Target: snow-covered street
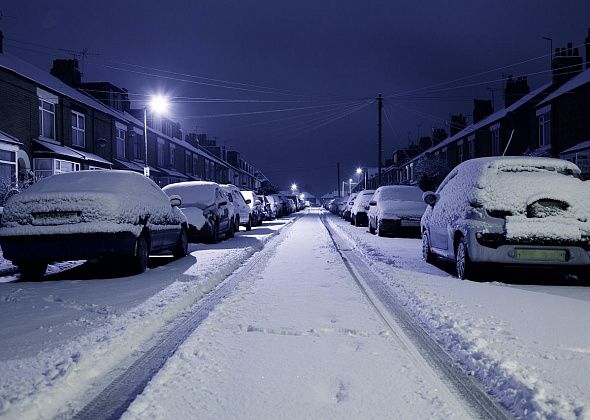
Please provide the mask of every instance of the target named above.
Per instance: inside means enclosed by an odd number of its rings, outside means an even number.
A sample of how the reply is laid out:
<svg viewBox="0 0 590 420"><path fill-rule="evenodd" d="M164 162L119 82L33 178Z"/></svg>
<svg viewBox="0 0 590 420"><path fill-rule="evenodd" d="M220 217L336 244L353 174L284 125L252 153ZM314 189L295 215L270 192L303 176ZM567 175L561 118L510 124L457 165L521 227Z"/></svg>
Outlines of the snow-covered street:
<svg viewBox="0 0 590 420"><path fill-rule="evenodd" d="M520 418L590 418L590 381L586 373L590 368L590 289L574 285L534 284L506 284L502 271L494 281L479 283L455 279L444 264L435 266L422 262L419 238L381 238L320 210L309 210L290 219L273 221L216 245L190 245L190 256L174 261L166 257L151 257L150 269L141 275L119 278L107 268L88 263L51 274L42 282L18 282L16 276L0 283L0 418L48 418L98 412L103 404L119 404L101 396L140 361L154 349L173 349L146 379L128 374L129 381L144 381L122 406L126 418L486 418L510 415ZM181 322L193 324L179 342L169 344ZM192 320L206 298L212 299L211 308Z"/></svg>

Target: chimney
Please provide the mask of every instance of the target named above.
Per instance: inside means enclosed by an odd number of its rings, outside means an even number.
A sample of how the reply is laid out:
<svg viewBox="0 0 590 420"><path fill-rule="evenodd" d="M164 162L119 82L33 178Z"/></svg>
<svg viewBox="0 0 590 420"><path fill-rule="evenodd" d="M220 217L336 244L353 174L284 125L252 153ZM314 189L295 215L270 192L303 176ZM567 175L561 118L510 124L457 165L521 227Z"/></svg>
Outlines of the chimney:
<svg viewBox="0 0 590 420"><path fill-rule="evenodd" d="M506 81L506 86L504 90L504 95L505 107L507 108L519 100L530 92L527 76L519 77L515 80L510 76Z"/></svg>
<svg viewBox="0 0 590 420"><path fill-rule="evenodd" d="M58 78L63 82L71 86L76 88L80 87L81 83L81 73L79 67L78 60L74 59L57 59L53 61L53 66L50 73L54 76Z"/></svg>
<svg viewBox="0 0 590 420"><path fill-rule="evenodd" d="M560 85L564 83L573 77L582 72L583 68L583 62L582 57L580 57L578 49L573 47L572 43L568 43L567 48L556 48L554 56L552 60L552 65L553 83ZM587 44L586 47L588 49Z"/></svg>
<svg viewBox="0 0 590 420"><path fill-rule="evenodd" d="M452 136L456 134L466 127L467 125L466 117L462 115L464 114L461 114L457 115L451 115L450 130L450 136Z"/></svg>
<svg viewBox="0 0 590 420"><path fill-rule="evenodd" d="M491 100L474 99L473 118L473 122L474 124L485 118L493 113L493 104Z"/></svg>
<svg viewBox="0 0 590 420"><path fill-rule="evenodd" d="M4 36L2 31L0 29L0 54L4 52L3 49L3 40ZM590 30L589 31L590 33Z"/></svg>
<svg viewBox="0 0 590 420"><path fill-rule="evenodd" d="M443 128L433 128L432 135L432 139L433 145L437 145L438 144L448 137L446 130Z"/></svg>
<svg viewBox="0 0 590 420"><path fill-rule="evenodd" d="M588 30L588 34L585 40L585 47L586 65L586 69L590 69L590 27Z"/></svg>

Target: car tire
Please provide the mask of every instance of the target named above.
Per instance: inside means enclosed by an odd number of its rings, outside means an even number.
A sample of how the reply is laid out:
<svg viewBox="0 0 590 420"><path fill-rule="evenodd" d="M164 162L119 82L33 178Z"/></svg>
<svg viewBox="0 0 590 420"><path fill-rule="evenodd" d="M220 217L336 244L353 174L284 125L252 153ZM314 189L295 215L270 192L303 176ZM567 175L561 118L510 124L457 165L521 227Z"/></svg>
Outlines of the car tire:
<svg viewBox="0 0 590 420"><path fill-rule="evenodd" d="M458 243L456 247L455 258L455 265L457 273L457 277L462 280L470 279L471 280L476 280L476 266L470 259L468 252L467 244L464 238L461 238Z"/></svg>
<svg viewBox="0 0 590 420"><path fill-rule="evenodd" d="M209 240L209 243L214 244L218 243L220 241L219 232L219 223L216 221L212 228L212 232L211 236Z"/></svg>
<svg viewBox="0 0 590 420"><path fill-rule="evenodd" d="M188 235L187 230L183 227L180 234L179 238L175 246L172 251L173 257L176 259L182 258L188 254Z"/></svg>
<svg viewBox="0 0 590 420"><path fill-rule="evenodd" d="M428 235L425 231L422 235L422 259L428 263L434 263L435 259L435 257L431 250Z"/></svg>
<svg viewBox="0 0 590 420"><path fill-rule="evenodd" d="M234 219L234 230L235 232L239 232L240 221L239 216Z"/></svg>
<svg viewBox="0 0 590 420"><path fill-rule="evenodd" d="M20 280L32 280L34 281L42 279L47 269L48 263L16 263L17 267L20 273Z"/></svg>
<svg viewBox="0 0 590 420"><path fill-rule="evenodd" d="M379 237L384 237L385 235L385 231L381 228L380 221L378 220L376 220L376 224L377 232Z"/></svg>
<svg viewBox="0 0 590 420"><path fill-rule="evenodd" d="M245 227L246 229L246 231L251 231L252 227L252 219L253 218L249 217L248 222Z"/></svg>
<svg viewBox="0 0 590 420"><path fill-rule="evenodd" d="M368 224L369 226L369 232L374 235L376 233L376 229L372 227L371 223L370 219Z"/></svg>
<svg viewBox="0 0 590 420"><path fill-rule="evenodd" d="M149 252L149 247L147 239L146 241L146 236L142 233L137 239L134 246L133 254L130 260L130 270L132 274L139 274L143 273L146 269L148 264Z"/></svg>

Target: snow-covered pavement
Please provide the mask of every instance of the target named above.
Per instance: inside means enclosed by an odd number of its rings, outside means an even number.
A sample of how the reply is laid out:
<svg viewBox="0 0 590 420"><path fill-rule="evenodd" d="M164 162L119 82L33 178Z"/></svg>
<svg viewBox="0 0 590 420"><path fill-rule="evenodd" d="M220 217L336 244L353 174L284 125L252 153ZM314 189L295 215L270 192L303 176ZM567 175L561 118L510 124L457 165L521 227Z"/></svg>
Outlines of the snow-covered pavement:
<svg viewBox="0 0 590 420"><path fill-rule="evenodd" d="M428 358L423 346L403 325L391 326L397 317L386 314L393 304L434 340L436 348L484 386L487 392L518 418L590 419L590 287L539 285L529 278L526 285L507 284L503 272L487 284L457 280L444 265L434 266L421 261L419 238L380 238L323 212L312 211L288 221L271 222L216 245L192 245L190 255L175 262L166 257L152 258L150 270L139 276L119 278L108 269L87 264L51 274L39 283L16 282L16 276L0 284L0 417L9 419L72 417L151 350L162 345L162 337L195 314L195 303L205 301L234 279L237 287L216 300L208 317L189 330L190 335L143 390L123 416L131 418L474 418L473 406L463 394L457 396L447 373ZM354 274L370 273L375 283L362 291ZM377 283L390 300L372 288Z"/></svg>
<svg viewBox="0 0 590 420"><path fill-rule="evenodd" d="M79 407L79 399L94 382L138 351L162 328L176 319L201 297L220 283L291 220L271 221L249 232L242 231L234 238L215 245L190 245L190 255L177 261L165 256L152 258L148 272L135 276L119 278L116 270L91 264L87 264L46 276L43 282L19 282L17 276L7 278L0 286L0 417L15 418L54 417L57 413L70 411Z"/></svg>
<svg viewBox="0 0 590 420"><path fill-rule="evenodd" d="M218 307L184 344L130 407L125 418L375 418L472 418L470 414L431 368L419 356L415 350L409 351L389 329L355 283L337 252L317 214L312 214L298 220L267 260L237 292Z"/></svg>

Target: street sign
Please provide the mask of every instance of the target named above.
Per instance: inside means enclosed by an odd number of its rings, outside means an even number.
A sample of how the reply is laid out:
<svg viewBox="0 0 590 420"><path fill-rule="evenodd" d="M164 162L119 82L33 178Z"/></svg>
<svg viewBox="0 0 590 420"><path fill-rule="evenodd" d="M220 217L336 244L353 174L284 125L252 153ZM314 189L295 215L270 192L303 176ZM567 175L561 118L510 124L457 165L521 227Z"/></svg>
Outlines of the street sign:
<svg viewBox="0 0 590 420"><path fill-rule="evenodd" d="M144 167L144 176L149 177L150 175L150 168L148 167Z"/></svg>

